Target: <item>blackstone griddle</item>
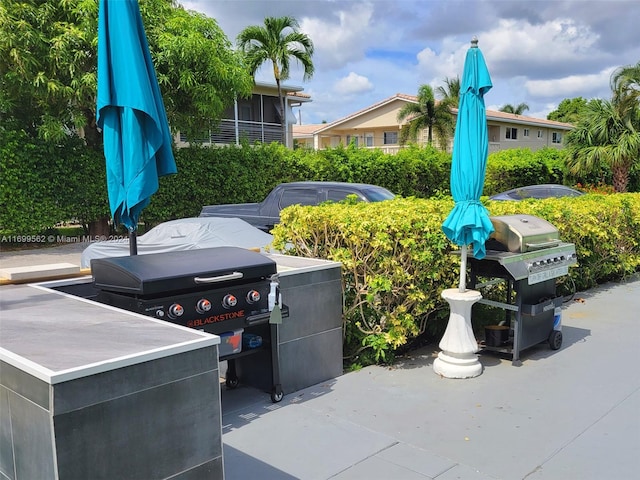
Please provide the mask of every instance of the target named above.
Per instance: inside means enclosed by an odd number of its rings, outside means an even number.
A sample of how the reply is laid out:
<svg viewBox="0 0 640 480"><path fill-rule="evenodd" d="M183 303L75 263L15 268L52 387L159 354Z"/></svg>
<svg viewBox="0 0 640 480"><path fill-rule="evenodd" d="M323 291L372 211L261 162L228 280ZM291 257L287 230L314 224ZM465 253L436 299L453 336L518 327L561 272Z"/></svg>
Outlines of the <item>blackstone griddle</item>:
<svg viewBox="0 0 640 480"><path fill-rule="evenodd" d="M91 265L94 287L97 291L96 301L149 316L183 326L197 329L217 335L242 329L259 333L264 340L264 346L271 347L271 355L273 382L272 400L279 401L282 397L282 388L280 384L277 345L277 325L269 323L274 305L279 302L276 262L260 253L237 247L218 247L211 248L142 255L93 259ZM220 358L228 361L227 386L233 389L238 383L233 358L253 352L245 351ZM288 307L282 306L282 317L288 317Z"/></svg>

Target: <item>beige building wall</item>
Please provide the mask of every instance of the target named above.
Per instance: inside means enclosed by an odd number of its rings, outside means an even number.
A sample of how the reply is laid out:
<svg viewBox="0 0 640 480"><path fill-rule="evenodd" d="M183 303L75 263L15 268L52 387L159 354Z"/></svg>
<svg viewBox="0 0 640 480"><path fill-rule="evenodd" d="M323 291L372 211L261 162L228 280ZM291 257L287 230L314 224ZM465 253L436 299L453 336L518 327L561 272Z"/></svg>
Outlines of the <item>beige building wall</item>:
<svg viewBox="0 0 640 480"><path fill-rule="evenodd" d="M395 153L401 148L398 142L402 125L397 122L397 115L401 108L409 102L415 103L416 99L408 95L398 94L397 95L329 124L317 125L294 125L294 133L298 146L317 149L331 148L340 145L347 145L356 138L359 147L380 149L386 153ZM487 110L487 121L489 141L489 152L518 148L528 148L535 151L545 147L559 149L563 148L562 138L573 127L569 124ZM416 143L424 146L427 142L427 129L424 129ZM450 152L452 147L452 138L445 149Z"/></svg>

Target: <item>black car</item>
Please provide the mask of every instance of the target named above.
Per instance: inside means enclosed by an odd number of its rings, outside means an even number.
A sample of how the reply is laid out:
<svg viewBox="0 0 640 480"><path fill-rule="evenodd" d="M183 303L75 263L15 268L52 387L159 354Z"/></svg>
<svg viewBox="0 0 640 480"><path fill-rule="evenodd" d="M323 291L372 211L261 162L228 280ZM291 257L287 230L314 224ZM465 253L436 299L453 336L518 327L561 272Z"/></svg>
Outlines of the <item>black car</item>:
<svg viewBox="0 0 640 480"><path fill-rule="evenodd" d="M584 193L563 185L551 184L543 184L539 185L535 185L520 187L513 189L494 195L489 198L491 200L519 200L531 198L538 199L565 197L575 197L584 195Z"/></svg>
<svg viewBox="0 0 640 480"><path fill-rule="evenodd" d="M267 233L279 222L281 210L292 205L314 206L329 201L342 201L352 194L361 202L376 202L393 199L395 195L387 189L375 185L354 183L315 181L304 181L278 184L261 203L226 204L203 206L199 217L210 217L239 218Z"/></svg>

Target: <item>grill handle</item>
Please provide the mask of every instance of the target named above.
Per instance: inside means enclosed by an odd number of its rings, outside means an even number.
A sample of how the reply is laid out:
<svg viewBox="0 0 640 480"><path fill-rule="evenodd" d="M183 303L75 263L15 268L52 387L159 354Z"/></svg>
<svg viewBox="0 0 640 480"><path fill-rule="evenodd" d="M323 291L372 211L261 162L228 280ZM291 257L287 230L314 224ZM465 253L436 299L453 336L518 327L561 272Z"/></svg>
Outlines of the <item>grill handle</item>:
<svg viewBox="0 0 640 480"><path fill-rule="evenodd" d="M552 240L544 242L534 243L526 243L525 245L529 248L534 249L538 249L551 247L556 246L560 243L560 239L552 239Z"/></svg>
<svg viewBox="0 0 640 480"><path fill-rule="evenodd" d="M237 271L229 274L212 277L194 277L195 283L201 284L205 284L222 282L230 280L243 279L243 273Z"/></svg>

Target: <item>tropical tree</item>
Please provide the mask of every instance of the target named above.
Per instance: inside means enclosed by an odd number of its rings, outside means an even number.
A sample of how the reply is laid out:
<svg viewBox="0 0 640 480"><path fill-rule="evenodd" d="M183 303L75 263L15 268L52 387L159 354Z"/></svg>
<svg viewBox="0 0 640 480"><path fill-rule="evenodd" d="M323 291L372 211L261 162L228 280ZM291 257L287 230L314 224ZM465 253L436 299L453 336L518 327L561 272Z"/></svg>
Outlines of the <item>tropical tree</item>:
<svg viewBox="0 0 640 480"><path fill-rule="evenodd" d="M454 78L445 77L444 82L445 86L438 86L436 89L436 93L439 97L440 101L446 103L449 107L453 108L457 108L459 103L460 91L460 77L458 76Z"/></svg>
<svg viewBox="0 0 640 480"><path fill-rule="evenodd" d="M613 93L613 98L614 102L619 103L622 110L628 113L631 113L637 110L640 99L640 61L637 64L623 67L615 71L611 80L611 86ZM632 119L633 115L628 118Z"/></svg>
<svg viewBox="0 0 640 480"><path fill-rule="evenodd" d="M582 112L581 118L575 129L568 133L566 140L568 157L567 164L570 171L577 174L590 171L605 163L611 168L614 191L619 192L626 192L631 169L640 162L640 63L634 66L622 67L614 72L611 83L613 94L611 101L599 99L590 101Z"/></svg>
<svg viewBox="0 0 640 480"><path fill-rule="evenodd" d="M586 106L587 102L583 97L576 97L571 99L564 99L559 103L558 108L547 115L547 119L550 120L575 124L579 121L582 109Z"/></svg>
<svg viewBox="0 0 640 480"><path fill-rule="evenodd" d="M41 202L59 206L58 211L83 220L94 228L106 227L108 205L103 177L105 166L101 150L102 137L95 124L98 2L94 0L0 0L0 137L22 139L22 144L6 144L0 168L3 177L15 182L28 181L32 190L27 191L8 181L0 182L0 204L16 221L20 210L41 211L34 203ZM174 0L139 0L141 13L171 128L189 133L207 131L236 97L251 95L253 83L239 52L234 51L232 45L214 20L184 9ZM12 157L14 151L30 152L30 158L39 159L37 163L22 161L20 155ZM63 190L49 180L51 171L66 182ZM30 191L45 192L60 200L51 201L30 194ZM1 224L8 229L11 223L4 215ZM66 161L69 148L74 161ZM102 230L92 230L93 234L106 232ZM42 218L51 219L51 212Z"/></svg>
<svg viewBox="0 0 640 480"><path fill-rule="evenodd" d="M523 102L515 106L511 104L506 104L502 107L499 110L499 111L513 114L520 115L526 111L529 110L529 106L527 104Z"/></svg>
<svg viewBox="0 0 640 480"><path fill-rule="evenodd" d="M397 120L400 122L408 121L401 127L400 136L400 144L403 145L408 141L416 142L420 130L427 129L428 137L428 143L432 146L434 134L440 146L446 146L453 133L455 126L454 117L447 102L439 102L435 99L433 90L431 86L426 84L420 86L417 98L417 103L408 103L403 106L398 113Z"/></svg>
<svg viewBox="0 0 640 480"><path fill-rule="evenodd" d="M74 1L47 0L36 2L25 2L21 0L1 0L0 5L0 82L0 117L14 120L29 133L50 140L60 139L72 131L81 131L88 145L97 149L102 142L95 126L97 31L98 2L94 0ZM150 48L171 127L184 131L206 128L211 121L217 119L236 96L249 96L252 89L252 80L243 64L241 55L233 50L232 45L214 20L197 13L184 10L175 0L141 0L140 6Z"/></svg>
<svg viewBox="0 0 640 480"><path fill-rule="evenodd" d="M288 16L281 17L266 17L263 25L249 26L242 30L237 37L238 48L245 54L245 61L252 76L255 76L256 71L266 62L270 62L277 87L280 106L280 115L284 136L285 128L285 106L281 83L289 78L290 72L290 62L293 58L304 68L303 80L308 80L313 76L314 70L312 59L314 51L314 45L309 36L299 31L299 24L295 18Z"/></svg>

